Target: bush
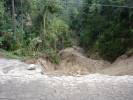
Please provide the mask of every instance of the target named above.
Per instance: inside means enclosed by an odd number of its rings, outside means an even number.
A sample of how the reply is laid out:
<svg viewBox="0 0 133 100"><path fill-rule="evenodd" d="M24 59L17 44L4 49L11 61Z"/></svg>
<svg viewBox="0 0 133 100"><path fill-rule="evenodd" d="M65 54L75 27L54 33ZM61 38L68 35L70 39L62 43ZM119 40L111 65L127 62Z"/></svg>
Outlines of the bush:
<svg viewBox="0 0 133 100"><path fill-rule="evenodd" d="M126 29L122 26L124 25L117 24L119 25L114 25L114 27L109 29L110 30L105 30L108 31L101 35L101 36L98 41L98 50L100 55L105 59L110 60L108 61L113 61L118 57L125 53L127 50L127 49L132 47L132 41L133 43L132 39L133 41L132 37L133 39L132 33L128 30L130 29Z"/></svg>
<svg viewBox="0 0 133 100"><path fill-rule="evenodd" d="M105 34L99 39L98 44L98 49L100 56L107 60L112 61L113 61L118 57L124 53L125 53L126 49L126 48L121 39L119 38L114 38L108 34Z"/></svg>
<svg viewBox="0 0 133 100"><path fill-rule="evenodd" d="M48 55L48 58L52 63L59 64L60 60L60 58L58 54L55 50L52 49L48 49L43 52Z"/></svg>
<svg viewBox="0 0 133 100"><path fill-rule="evenodd" d="M16 41L16 40L13 33L4 33L1 38L1 47L6 50L11 51L19 49L23 46L22 45L20 42Z"/></svg>

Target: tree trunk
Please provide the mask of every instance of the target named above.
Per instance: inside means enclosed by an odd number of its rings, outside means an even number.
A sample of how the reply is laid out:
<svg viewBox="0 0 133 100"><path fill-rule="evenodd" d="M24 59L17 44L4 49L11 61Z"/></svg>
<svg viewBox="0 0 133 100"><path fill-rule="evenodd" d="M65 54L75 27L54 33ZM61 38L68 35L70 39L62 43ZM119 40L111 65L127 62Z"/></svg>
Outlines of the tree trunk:
<svg viewBox="0 0 133 100"><path fill-rule="evenodd" d="M43 30L41 36L41 37L43 44L43 48L45 45L45 36L47 31L46 27L47 15L48 11L47 8L46 8L43 15Z"/></svg>
<svg viewBox="0 0 133 100"><path fill-rule="evenodd" d="M14 0L12 0L12 16L13 28L14 33L16 30L16 24L15 19L16 21L15 16L15 5Z"/></svg>
<svg viewBox="0 0 133 100"><path fill-rule="evenodd" d="M22 29L22 31L24 26L23 21L23 1L21 0L21 24L22 28L21 26Z"/></svg>

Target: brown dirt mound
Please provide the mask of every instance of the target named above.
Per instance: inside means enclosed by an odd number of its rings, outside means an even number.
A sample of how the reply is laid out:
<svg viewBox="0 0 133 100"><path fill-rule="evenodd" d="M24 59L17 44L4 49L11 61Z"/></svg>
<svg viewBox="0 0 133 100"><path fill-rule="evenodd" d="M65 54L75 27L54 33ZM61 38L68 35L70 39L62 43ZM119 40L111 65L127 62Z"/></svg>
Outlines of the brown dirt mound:
<svg viewBox="0 0 133 100"><path fill-rule="evenodd" d="M128 57L127 55L122 55L124 56L119 57L111 66L101 71L99 72L103 74L114 75L133 75L133 56Z"/></svg>
<svg viewBox="0 0 133 100"><path fill-rule="evenodd" d="M61 56L61 61L59 65L52 64L47 58L43 57L42 57L38 59L32 59L27 61L27 63L35 63L40 64L44 67L44 71L51 74L64 74L68 75L81 74L89 74L98 73L110 75L133 75L133 56L131 55L130 57L126 55L124 55L120 57L113 63L112 64L106 61L102 60L96 60L89 58L86 57L84 53L83 49L82 49L78 47L74 47L72 48L68 48L63 50L59 52L60 58Z"/></svg>
<svg viewBox="0 0 133 100"><path fill-rule="evenodd" d="M46 57L42 57L38 59L33 59L27 60L24 62L31 64L39 64L43 66L45 71L45 72L55 74L64 74L68 75L79 74L88 74L97 72L105 68L110 65L110 63L106 61L102 60L94 60L86 57L84 53L84 50L78 47L74 47L72 48L68 48L63 50L59 52L60 58L61 56L61 61L59 65L52 64Z"/></svg>
<svg viewBox="0 0 133 100"><path fill-rule="evenodd" d="M82 49L77 47L73 48L68 48L64 50L63 50L59 53L61 58L61 62L58 68L58 70L61 70L66 72L69 73L83 74L90 73L94 73L105 68L105 67L110 65L110 63L106 61L102 60L96 60L90 59L86 57L85 56Z"/></svg>
<svg viewBox="0 0 133 100"><path fill-rule="evenodd" d="M0 51L0 58L4 58L4 53L3 55Z"/></svg>

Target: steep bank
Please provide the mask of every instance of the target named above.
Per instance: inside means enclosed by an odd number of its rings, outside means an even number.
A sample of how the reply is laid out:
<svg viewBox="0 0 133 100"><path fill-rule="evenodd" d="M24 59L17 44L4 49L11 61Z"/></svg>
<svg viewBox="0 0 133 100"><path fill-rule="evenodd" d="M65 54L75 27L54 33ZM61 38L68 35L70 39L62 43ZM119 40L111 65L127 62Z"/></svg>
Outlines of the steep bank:
<svg viewBox="0 0 133 100"><path fill-rule="evenodd" d="M122 57L119 58L112 64L107 68L104 69L100 71L100 73L110 75L133 75L133 56L129 57L127 57L121 58Z"/></svg>
<svg viewBox="0 0 133 100"><path fill-rule="evenodd" d="M78 76L69 76L61 75L63 76L57 75L46 75L46 73L42 74L41 71L41 66L31 64L26 64L18 60L14 60L0 59L0 100L75 100L125 100L133 100L133 76L127 76L129 75L123 76L110 76L106 75L94 74Z"/></svg>
<svg viewBox="0 0 133 100"><path fill-rule="evenodd" d="M83 50L81 48L75 47L73 48L68 48L64 50L60 51L59 56L60 54L61 60L61 61L59 65L52 64L51 62L44 57L42 57L38 59L32 59L25 61L28 63L35 63L39 64L43 66L45 72L55 74L65 74L69 75L80 74L91 74L98 73L110 75L133 75L133 56L129 56L124 55L120 57L113 63L107 62L109 61L101 60L96 60L89 58L86 57Z"/></svg>

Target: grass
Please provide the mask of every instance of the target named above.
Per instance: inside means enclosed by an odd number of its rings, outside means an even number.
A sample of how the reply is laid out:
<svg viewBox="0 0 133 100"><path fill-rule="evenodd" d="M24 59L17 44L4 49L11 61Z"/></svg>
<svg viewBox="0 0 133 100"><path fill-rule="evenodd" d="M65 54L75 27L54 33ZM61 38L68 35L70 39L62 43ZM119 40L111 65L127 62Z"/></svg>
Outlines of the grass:
<svg viewBox="0 0 133 100"><path fill-rule="evenodd" d="M2 49L0 49L0 55L2 55L6 58L15 59L20 59L20 60L24 58L13 54L12 52L6 51Z"/></svg>

